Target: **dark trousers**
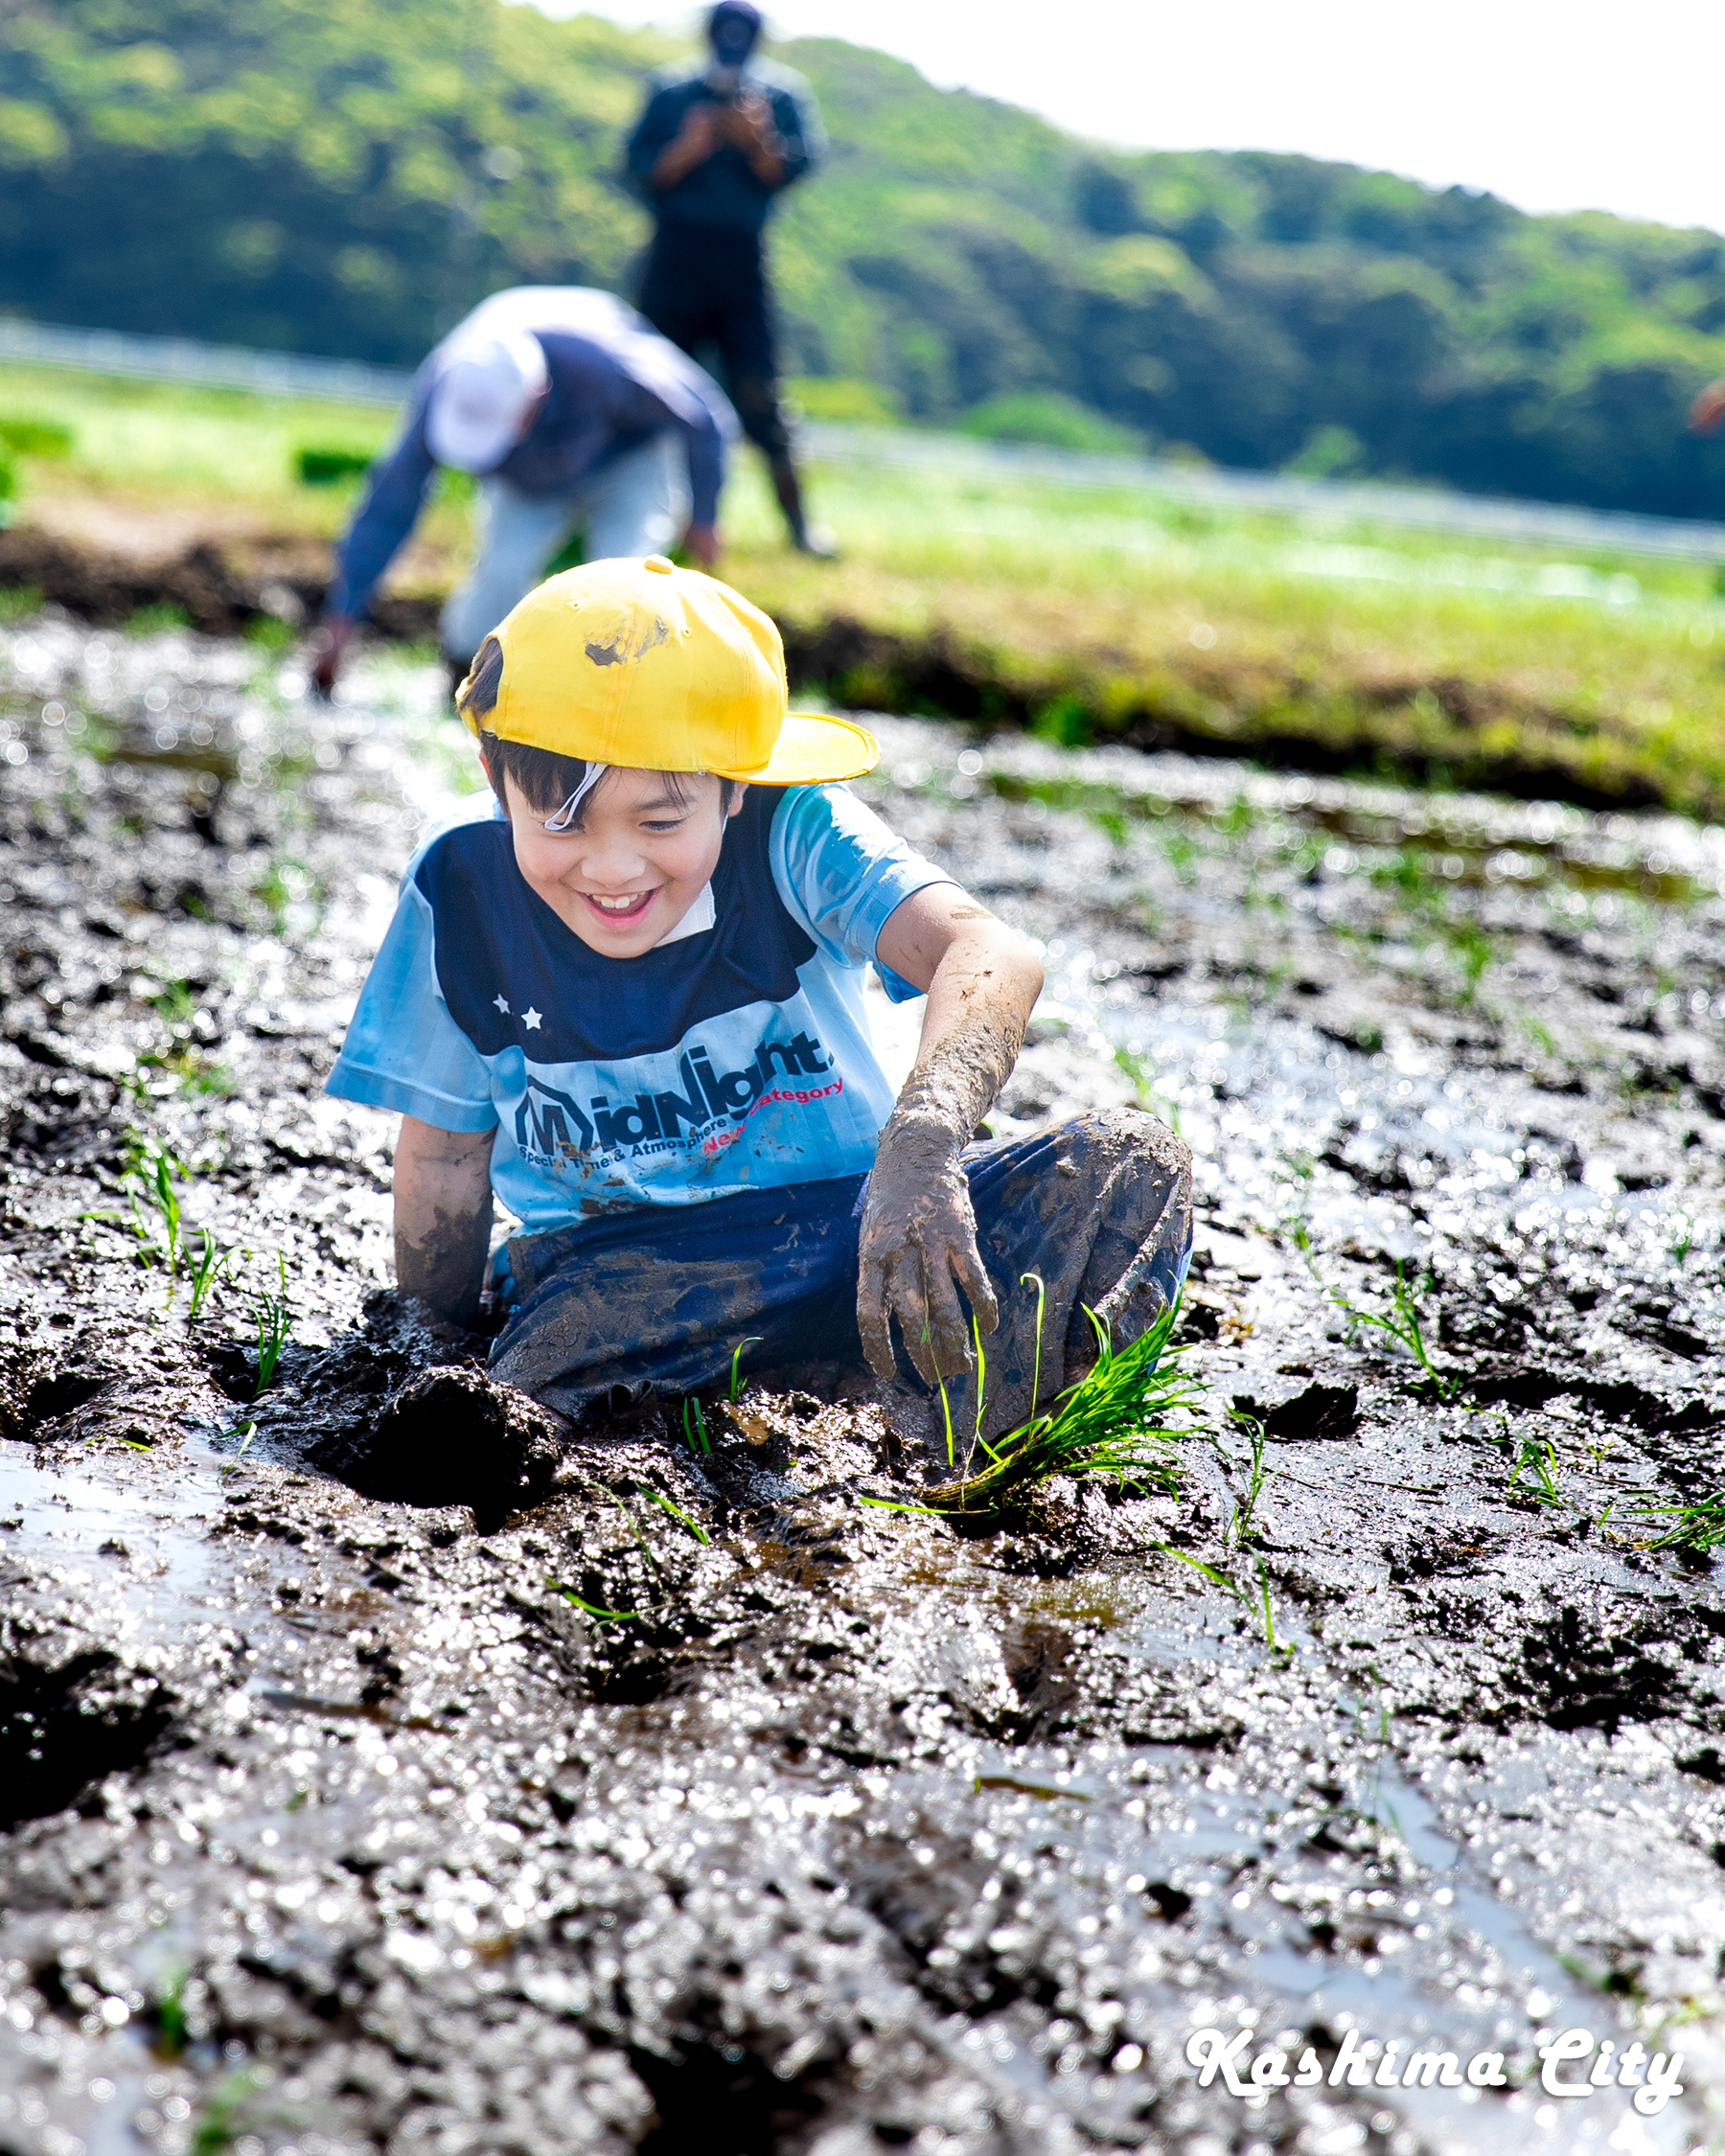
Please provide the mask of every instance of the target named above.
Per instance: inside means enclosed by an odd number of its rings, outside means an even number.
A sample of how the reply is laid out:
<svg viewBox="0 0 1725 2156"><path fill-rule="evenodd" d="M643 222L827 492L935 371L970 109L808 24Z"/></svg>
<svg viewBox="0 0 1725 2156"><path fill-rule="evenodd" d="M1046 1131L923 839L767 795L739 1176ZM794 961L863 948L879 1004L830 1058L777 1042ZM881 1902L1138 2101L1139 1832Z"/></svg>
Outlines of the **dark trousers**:
<svg viewBox="0 0 1725 2156"><path fill-rule="evenodd" d="M862 1362L855 1313L862 1177L770 1188L688 1205L634 1208L509 1244L517 1306L493 1349L493 1373L566 1414L652 1391L677 1397L724 1378L742 1341L744 1372L812 1361ZM987 1366L982 1432L991 1436L1024 1420L1038 1365L1042 1405L1094 1360L1094 1339L1084 1306L1102 1317L1116 1347L1138 1338L1179 1293L1189 1261L1192 1227L1189 1155L1166 1128L1137 1110L1095 1111L1028 1137L976 1145L963 1154L982 1256L1000 1302L1000 1328L983 1340ZM955 1428L976 1426L974 1380L960 1376L946 1387ZM928 1394L901 1356L899 1387L908 1409ZM1044 1281L1039 1329L1039 1297L1024 1273Z"/></svg>
<svg viewBox="0 0 1725 2156"><path fill-rule="evenodd" d="M658 332L694 357L701 358L701 347L717 348L727 391L746 433L773 460L789 457L792 441L778 401L775 333L761 241L757 234L670 223L660 225L648 254L639 295L640 310Z"/></svg>

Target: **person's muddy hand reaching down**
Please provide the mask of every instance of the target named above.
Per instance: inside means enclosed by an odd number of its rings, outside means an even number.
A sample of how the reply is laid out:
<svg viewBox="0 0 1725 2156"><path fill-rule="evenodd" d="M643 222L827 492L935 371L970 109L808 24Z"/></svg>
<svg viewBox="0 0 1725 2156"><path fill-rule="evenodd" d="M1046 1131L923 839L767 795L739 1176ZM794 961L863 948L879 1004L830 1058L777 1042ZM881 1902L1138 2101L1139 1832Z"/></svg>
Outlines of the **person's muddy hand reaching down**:
<svg viewBox="0 0 1725 2156"><path fill-rule="evenodd" d="M330 615L319 628L312 647L310 678L316 693L327 700L332 696L340 675L353 631L353 623L341 615Z"/></svg>
<svg viewBox="0 0 1725 2156"><path fill-rule="evenodd" d="M691 522L686 529L682 543L682 550L689 562L702 571L712 571L717 562L720 550L719 535L715 525Z"/></svg>
<svg viewBox="0 0 1725 2156"><path fill-rule="evenodd" d="M962 1288L982 1333L993 1333L999 1320L996 1300L979 1252L969 1191L958 1158L1013 1069L1043 979L1042 967L1022 939L954 886L936 883L907 899L888 918L875 946L881 962L929 995L917 1060L882 1135L866 1187L860 1244L858 1322L864 1352L877 1376L888 1381L895 1371L889 1321L896 1317L907 1352L928 1384L972 1366L971 1333L957 1291Z"/></svg>

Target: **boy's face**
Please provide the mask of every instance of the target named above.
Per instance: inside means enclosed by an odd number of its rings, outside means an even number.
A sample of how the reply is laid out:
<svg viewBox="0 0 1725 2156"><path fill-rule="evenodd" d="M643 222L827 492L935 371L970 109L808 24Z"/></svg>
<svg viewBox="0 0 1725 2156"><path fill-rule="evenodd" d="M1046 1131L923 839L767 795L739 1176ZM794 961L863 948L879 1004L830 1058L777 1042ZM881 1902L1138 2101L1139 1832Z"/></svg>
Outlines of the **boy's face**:
<svg viewBox="0 0 1725 2156"><path fill-rule="evenodd" d="M678 775L679 801L661 771L612 767L586 798L579 826L560 833L545 830L545 814L529 805L506 772L504 778L516 860L526 883L587 946L609 957L632 958L651 951L676 927L699 897L718 863L725 821L741 805L744 791L739 788L727 813L722 806L723 782L709 775Z"/></svg>

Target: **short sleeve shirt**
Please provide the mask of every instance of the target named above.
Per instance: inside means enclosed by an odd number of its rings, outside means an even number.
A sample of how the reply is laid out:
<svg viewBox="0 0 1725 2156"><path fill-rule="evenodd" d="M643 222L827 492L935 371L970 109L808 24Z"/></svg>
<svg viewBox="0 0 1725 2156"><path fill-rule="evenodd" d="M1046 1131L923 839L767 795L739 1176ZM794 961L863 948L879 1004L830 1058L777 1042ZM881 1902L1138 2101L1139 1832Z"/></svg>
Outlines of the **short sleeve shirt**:
<svg viewBox="0 0 1725 2156"><path fill-rule="evenodd" d="M508 820L481 805L427 837L409 863L393 921L366 981L327 1089L453 1132L495 1131L491 1167L496 1197L534 1233L620 1208L694 1203L763 1187L865 1172L894 1095L874 1053L862 991L886 919L914 891L951 879L912 852L842 786L749 790L726 832L711 883L712 923L632 959L610 958L587 947L519 875ZM880 975L895 1001L917 992L883 966Z"/></svg>

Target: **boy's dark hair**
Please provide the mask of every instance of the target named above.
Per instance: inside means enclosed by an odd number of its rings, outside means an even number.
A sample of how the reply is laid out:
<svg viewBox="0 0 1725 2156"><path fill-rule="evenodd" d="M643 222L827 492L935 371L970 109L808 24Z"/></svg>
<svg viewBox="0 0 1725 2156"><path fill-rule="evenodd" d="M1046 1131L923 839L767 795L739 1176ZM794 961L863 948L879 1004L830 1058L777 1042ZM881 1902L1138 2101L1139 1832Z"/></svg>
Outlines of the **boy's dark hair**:
<svg viewBox="0 0 1725 2156"><path fill-rule="evenodd" d="M505 775L513 779L518 793L530 808L553 815L581 786L589 768L586 761L499 737L485 726L485 718L495 708L503 671L503 652L495 636L486 636L455 699L460 712L478 722L488 775L496 797L506 810ZM694 774L666 771L666 791L680 807L685 799L684 782ZM722 778L722 811L727 811L742 783ZM571 821L577 829L583 819L580 810Z"/></svg>

